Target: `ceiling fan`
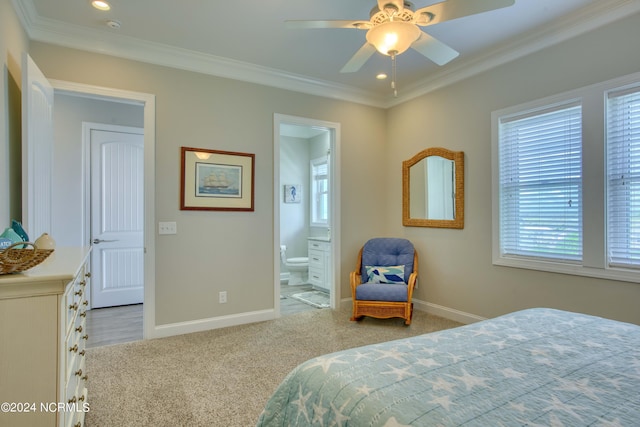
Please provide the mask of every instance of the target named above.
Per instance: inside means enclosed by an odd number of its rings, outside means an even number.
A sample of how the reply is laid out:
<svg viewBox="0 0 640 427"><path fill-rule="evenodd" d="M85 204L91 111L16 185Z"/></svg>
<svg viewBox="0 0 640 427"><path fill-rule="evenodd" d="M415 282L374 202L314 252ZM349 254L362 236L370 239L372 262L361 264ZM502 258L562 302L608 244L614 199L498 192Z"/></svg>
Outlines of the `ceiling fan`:
<svg viewBox="0 0 640 427"><path fill-rule="evenodd" d="M367 30L366 37L367 41L344 66L340 72L349 73L358 71L376 51L391 57L393 66L393 77L392 86L395 95L395 57L411 48L439 65L444 65L458 56L458 52L425 32L419 28L471 15L489 11L513 5L516 0L447 0L415 10L409 1L397 0L378 0L377 5L371 10L369 21L357 20L289 20L284 23L288 28L303 29L348 28Z"/></svg>

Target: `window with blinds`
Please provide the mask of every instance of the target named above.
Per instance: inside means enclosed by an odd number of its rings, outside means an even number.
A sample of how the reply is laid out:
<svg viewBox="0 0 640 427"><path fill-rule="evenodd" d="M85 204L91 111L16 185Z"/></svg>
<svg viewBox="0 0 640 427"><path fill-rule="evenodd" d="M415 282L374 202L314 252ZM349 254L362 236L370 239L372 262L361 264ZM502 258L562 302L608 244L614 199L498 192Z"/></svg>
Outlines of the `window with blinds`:
<svg viewBox="0 0 640 427"><path fill-rule="evenodd" d="M323 226L328 225L328 205L329 195L328 157L311 160L311 224L317 226Z"/></svg>
<svg viewBox="0 0 640 427"><path fill-rule="evenodd" d="M578 263L582 260L583 227L582 222L582 107L578 101L561 104L499 118L498 156L499 162L499 243L501 256L509 256L561 262Z"/></svg>
<svg viewBox="0 0 640 427"><path fill-rule="evenodd" d="M640 86L607 92L606 124L607 216L607 266L640 269Z"/></svg>

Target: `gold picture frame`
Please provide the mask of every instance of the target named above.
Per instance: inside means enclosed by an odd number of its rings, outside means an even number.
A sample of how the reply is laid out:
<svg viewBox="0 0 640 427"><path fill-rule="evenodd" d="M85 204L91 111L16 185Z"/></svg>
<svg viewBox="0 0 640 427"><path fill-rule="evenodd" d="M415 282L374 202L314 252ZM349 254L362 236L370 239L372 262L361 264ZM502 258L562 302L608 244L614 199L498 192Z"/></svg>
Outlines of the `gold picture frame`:
<svg viewBox="0 0 640 427"><path fill-rule="evenodd" d="M204 149L188 147L181 147L181 185L180 210L187 210L250 211L254 211L254 188L255 154Z"/></svg>

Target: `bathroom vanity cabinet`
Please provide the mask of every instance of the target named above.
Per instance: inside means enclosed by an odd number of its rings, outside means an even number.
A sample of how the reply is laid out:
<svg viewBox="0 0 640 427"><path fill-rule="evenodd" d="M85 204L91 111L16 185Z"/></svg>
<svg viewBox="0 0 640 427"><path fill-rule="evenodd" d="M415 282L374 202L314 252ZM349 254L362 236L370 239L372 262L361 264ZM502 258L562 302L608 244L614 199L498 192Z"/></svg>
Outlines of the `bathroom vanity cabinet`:
<svg viewBox="0 0 640 427"><path fill-rule="evenodd" d="M309 238L308 245L309 270L308 275L309 283L319 289L330 293L331 285L331 246L329 241L325 239L317 239Z"/></svg>

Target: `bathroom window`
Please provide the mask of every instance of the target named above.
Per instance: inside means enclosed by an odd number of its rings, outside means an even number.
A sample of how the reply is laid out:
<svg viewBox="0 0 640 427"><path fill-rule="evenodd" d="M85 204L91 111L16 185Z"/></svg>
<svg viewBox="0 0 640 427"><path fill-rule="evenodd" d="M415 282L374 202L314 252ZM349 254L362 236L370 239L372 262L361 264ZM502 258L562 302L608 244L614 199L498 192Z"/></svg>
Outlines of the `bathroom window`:
<svg viewBox="0 0 640 427"><path fill-rule="evenodd" d="M328 156L311 160L311 220L311 226L328 226L328 221L329 182L328 169L329 165L328 160Z"/></svg>

